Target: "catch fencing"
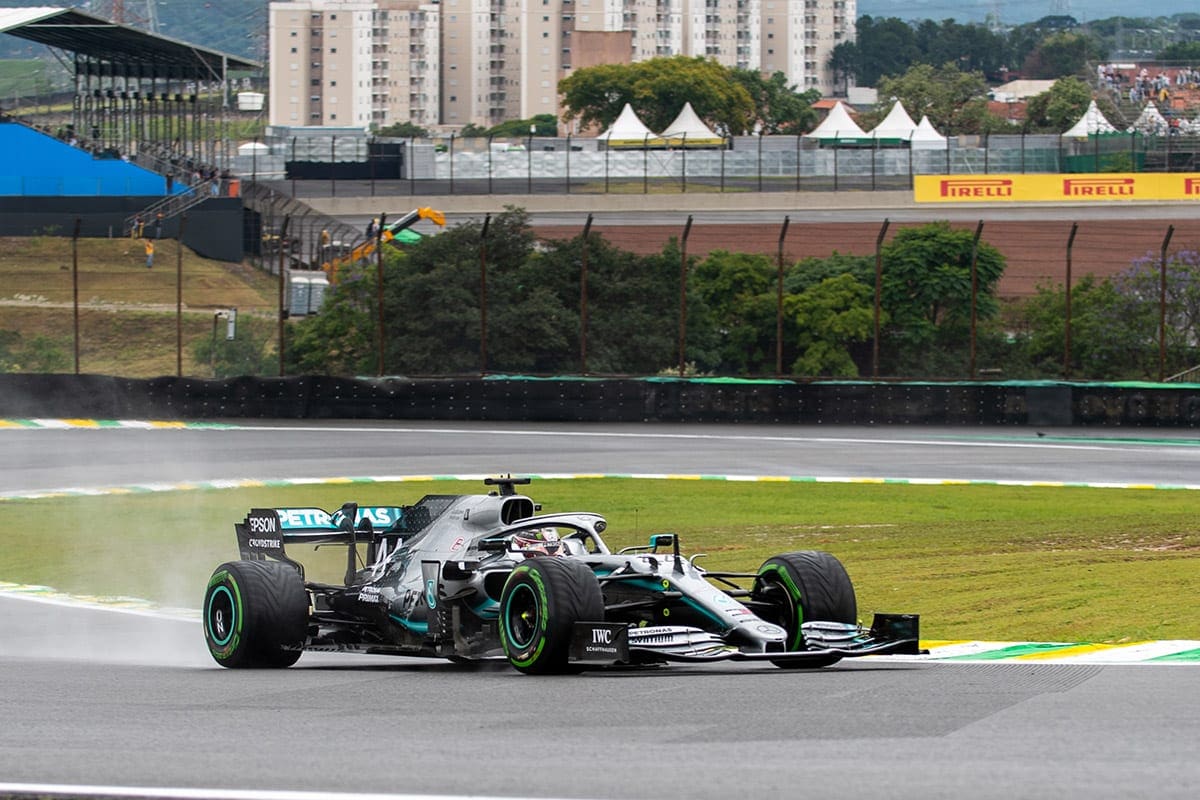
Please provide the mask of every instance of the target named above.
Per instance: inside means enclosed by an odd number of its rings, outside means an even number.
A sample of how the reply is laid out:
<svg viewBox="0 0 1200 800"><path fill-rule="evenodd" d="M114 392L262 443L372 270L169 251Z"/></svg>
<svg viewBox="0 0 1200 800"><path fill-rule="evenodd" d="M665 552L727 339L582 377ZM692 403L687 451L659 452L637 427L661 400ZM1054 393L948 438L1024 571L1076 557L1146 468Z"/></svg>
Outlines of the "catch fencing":
<svg viewBox="0 0 1200 800"><path fill-rule="evenodd" d="M917 175L974 175L995 174L1193 171L1197 169L1200 137L1186 135L1152 136L1134 132L1074 139L1055 134L955 136L940 142L856 140L824 142L804 136L731 137L712 147L671 146L609 147L589 137L503 139L476 137L429 140L335 136L265 140L249 155L237 156L232 166L238 174L255 181L287 182L286 192L299 197L580 193L771 192L911 189Z"/></svg>

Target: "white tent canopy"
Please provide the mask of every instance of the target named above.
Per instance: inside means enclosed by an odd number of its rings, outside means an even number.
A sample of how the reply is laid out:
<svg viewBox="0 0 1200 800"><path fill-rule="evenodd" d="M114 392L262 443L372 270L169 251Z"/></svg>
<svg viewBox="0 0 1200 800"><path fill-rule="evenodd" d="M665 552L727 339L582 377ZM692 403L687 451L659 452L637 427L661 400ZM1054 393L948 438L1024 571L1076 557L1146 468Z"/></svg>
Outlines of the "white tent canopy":
<svg viewBox="0 0 1200 800"><path fill-rule="evenodd" d="M656 144L661 144L661 138L652 132L638 117L629 103L626 103L618 117L608 129L599 135L597 139L606 143L611 146L640 146L647 143Z"/></svg>
<svg viewBox="0 0 1200 800"><path fill-rule="evenodd" d="M679 143L685 146L692 145L720 145L724 140L708 128L695 112L691 104L687 102L679 114L667 129L661 133L662 138L671 140L672 144Z"/></svg>
<svg viewBox="0 0 1200 800"><path fill-rule="evenodd" d="M1169 132L1169 124L1154 103L1148 102L1137 119L1128 130L1149 134L1163 135Z"/></svg>
<svg viewBox="0 0 1200 800"><path fill-rule="evenodd" d="M897 101L887 115L869 134L873 139L891 139L908 140L916 130L918 126L904 108L901 102Z"/></svg>
<svg viewBox="0 0 1200 800"><path fill-rule="evenodd" d="M827 140L859 138L868 138L866 134L850 116L844 105L839 100L830 111L827 117L811 132L805 135L808 138Z"/></svg>
<svg viewBox="0 0 1200 800"><path fill-rule="evenodd" d="M1117 129L1106 119L1094 100L1092 100L1083 116L1074 126L1062 134L1065 138L1086 138L1090 135L1118 133Z"/></svg>
<svg viewBox="0 0 1200 800"><path fill-rule="evenodd" d="M910 137L910 146L917 149L927 149L942 148L946 146L947 138L937 132L927 116L923 116Z"/></svg>

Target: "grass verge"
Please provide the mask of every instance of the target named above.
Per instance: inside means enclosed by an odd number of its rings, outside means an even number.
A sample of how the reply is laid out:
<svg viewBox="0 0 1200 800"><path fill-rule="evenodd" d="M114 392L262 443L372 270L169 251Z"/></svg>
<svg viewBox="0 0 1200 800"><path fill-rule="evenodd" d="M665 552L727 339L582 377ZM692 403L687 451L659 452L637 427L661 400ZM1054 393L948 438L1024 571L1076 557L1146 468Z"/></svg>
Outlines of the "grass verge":
<svg viewBox="0 0 1200 800"><path fill-rule="evenodd" d="M278 279L250 267L202 258L173 240L159 241L153 269L147 269L141 242L126 238L80 240L78 251L80 372L142 378L176 374L177 350L177 270L182 255L182 314L178 315L183 341L183 374L207 377L209 366L192 361L194 343L213 336L213 311L237 307L240 319L270 326L277 312ZM47 235L24 238L0 238L0 331L17 332L24 347L38 341L40 349L54 354L52 363L16 357L16 371L68 371L74 368L74 294L72 241L68 237ZM268 333L273 342L275 337L273 326Z"/></svg>
<svg viewBox="0 0 1200 800"><path fill-rule="evenodd" d="M686 553L708 553L708 568L753 571L771 554L802 549L826 549L842 559L855 583L862 617L874 611L920 612L924 638L1119 642L1147 639L1200 639L1200 622L1193 613L1200 572L1200 535L1195 522L1196 496L1193 492L990 486L932 487L604 479L538 482L529 493L549 511L592 510L608 517L610 547L642 543L651 532L680 532ZM0 580L48 585L73 593L138 596L173 605L197 608L207 576L219 562L238 557L232 527L253 506L319 506L330 510L351 499L364 504L410 504L424 494L477 493L480 485L440 481L428 483L374 484L194 491L100 497L7 501L0 503L0 529L6 532L0 559ZM292 553L318 569L340 574L344 550L327 549L318 554Z"/></svg>

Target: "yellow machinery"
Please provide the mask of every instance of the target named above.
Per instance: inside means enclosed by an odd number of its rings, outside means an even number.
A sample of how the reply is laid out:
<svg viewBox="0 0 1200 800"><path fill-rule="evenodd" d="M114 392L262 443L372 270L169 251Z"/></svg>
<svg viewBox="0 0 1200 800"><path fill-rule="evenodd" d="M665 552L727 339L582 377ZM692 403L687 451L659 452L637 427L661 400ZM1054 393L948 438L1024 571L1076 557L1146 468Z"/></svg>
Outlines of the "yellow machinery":
<svg viewBox="0 0 1200 800"><path fill-rule="evenodd" d="M443 212L427 207L423 207L412 210L384 228L377 238L369 238L347 254L330 259L321 265L332 282L336 282L338 272L342 267L369 257L375 252L377 244L391 242L403 232L422 219L427 219L444 228L445 218Z"/></svg>

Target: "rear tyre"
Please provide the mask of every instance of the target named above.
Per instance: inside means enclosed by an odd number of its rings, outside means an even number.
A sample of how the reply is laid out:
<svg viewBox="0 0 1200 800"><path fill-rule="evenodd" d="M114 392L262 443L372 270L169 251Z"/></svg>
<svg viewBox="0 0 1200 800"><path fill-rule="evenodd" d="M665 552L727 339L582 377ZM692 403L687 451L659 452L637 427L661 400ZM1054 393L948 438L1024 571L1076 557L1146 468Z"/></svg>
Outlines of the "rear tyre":
<svg viewBox="0 0 1200 800"><path fill-rule="evenodd" d="M298 660L306 637L308 614L308 597L300 574L293 566L275 561L236 561L223 564L214 571L205 594L203 610L203 629L209 652L217 663L227 668L282 668L290 666Z"/></svg>
<svg viewBox="0 0 1200 800"><path fill-rule="evenodd" d="M579 621L599 622L604 620L604 603L598 581L590 568L574 559L543 556L528 559L514 569L505 583L501 598L499 628L502 646L509 661L516 669L527 674L559 674L571 671L568 659L574 624Z"/></svg>
<svg viewBox="0 0 1200 800"><path fill-rule="evenodd" d="M769 604L775 611L775 619L770 619L788 632L787 651L801 651L807 649L801 626L805 621L828 621L851 624L857 622L857 605L853 586L843 565L830 553L819 551L801 551L774 556L767 560L758 571L752 595L755 600ZM829 666L841 660L841 656L829 656L824 660L801 663L780 661L773 662L782 668L805 668Z"/></svg>

